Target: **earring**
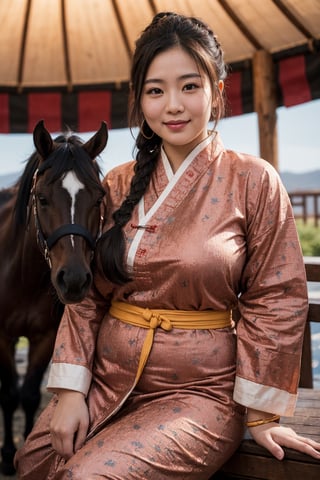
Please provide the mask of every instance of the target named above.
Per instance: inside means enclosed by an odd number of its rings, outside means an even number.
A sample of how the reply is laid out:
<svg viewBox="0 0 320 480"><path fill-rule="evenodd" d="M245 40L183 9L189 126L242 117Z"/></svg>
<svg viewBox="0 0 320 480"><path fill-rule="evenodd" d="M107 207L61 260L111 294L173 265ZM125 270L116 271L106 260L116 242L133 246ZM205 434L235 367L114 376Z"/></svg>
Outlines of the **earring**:
<svg viewBox="0 0 320 480"><path fill-rule="evenodd" d="M152 139L153 135L154 137L154 132L153 132L145 121L144 119L140 127L140 131L143 137L148 140ZM144 124L145 122L147 126L152 133L151 136L149 136L145 135L143 128L144 128Z"/></svg>
<svg viewBox="0 0 320 480"><path fill-rule="evenodd" d="M217 116L218 111L217 107L212 107L210 119L210 121L215 121Z"/></svg>

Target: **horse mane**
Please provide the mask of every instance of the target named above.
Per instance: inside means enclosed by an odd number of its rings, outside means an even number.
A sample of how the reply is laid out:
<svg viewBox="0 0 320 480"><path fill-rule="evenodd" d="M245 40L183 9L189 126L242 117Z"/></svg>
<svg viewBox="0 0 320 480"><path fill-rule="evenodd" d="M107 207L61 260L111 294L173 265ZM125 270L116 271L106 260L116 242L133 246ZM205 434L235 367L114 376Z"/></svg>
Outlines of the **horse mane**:
<svg viewBox="0 0 320 480"><path fill-rule="evenodd" d="M4 188L0 189L0 206L4 205L5 204L11 199L12 199L15 193L15 191L14 187L7 187L9 188Z"/></svg>
<svg viewBox="0 0 320 480"><path fill-rule="evenodd" d="M29 219L28 209L34 174L39 168L38 175L47 172L47 183L53 183L69 171L73 170L80 180L86 185L92 186L94 188L100 188L104 194L104 191L100 181L101 170L96 160L91 160L88 155L82 147L84 143L76 134L62 134L54 139L55 148L44 162L36 150L27 160L27 164L21 176L18 180L16 184L18 188L17 197L14 209L14 221L17 228L27 225Z"/></svg>

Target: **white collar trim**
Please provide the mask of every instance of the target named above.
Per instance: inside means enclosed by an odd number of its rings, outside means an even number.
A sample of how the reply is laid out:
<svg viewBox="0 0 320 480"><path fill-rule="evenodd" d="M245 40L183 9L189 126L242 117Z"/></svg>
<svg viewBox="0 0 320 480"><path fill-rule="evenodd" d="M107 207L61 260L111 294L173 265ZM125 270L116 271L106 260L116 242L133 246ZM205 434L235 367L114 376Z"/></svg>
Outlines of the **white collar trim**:
<svg viewBox="0 0 320 480"><path fill-rule="evenodd" d="M138 207L138 225L145 226L168 196L178 181L197 155L208 145L212 142L216 133L213 132L201 142L192 150L181 164L174 174L167 156L163 148L161 146L161 156L168 179L168 184L156 201L147 213L145 213L144 204L144 196L140 199ZM134 263L134 259L141 239L144 233L144 227L137 230L128 252L128 256L127 260L128 266L132 268Z"/></svg>

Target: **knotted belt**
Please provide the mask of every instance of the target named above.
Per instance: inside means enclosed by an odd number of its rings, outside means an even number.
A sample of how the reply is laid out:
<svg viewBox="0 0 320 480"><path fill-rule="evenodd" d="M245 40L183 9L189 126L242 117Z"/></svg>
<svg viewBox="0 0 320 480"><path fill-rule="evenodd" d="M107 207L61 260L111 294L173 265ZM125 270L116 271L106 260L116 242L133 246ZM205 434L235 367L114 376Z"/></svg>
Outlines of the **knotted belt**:
<svg viewBox="0 0 320 480"><path fill-rule="evenodd" d="M155 330L159 327L166 331L170 331L175 327L181 329L217 329L229 327L233 326L232 317L232 311L213 311L209 310L201 311L172 310L143 308L122 302L113 301L109 311L110 315L118 319L123 322L136 326L148 329L141 352L136 376L134 386L138 383L152 348Z"/></svg>

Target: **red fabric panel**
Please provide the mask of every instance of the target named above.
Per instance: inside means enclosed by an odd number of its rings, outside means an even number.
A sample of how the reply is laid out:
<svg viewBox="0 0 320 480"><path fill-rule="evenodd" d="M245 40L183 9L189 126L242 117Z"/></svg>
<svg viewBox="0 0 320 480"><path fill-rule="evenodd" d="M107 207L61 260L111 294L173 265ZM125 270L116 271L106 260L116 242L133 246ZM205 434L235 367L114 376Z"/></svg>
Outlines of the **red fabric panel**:
<svg viewBox="0 0 320 480"><path fill-rule="evenodd" d="M78 97L78 128L80 132L85 132L96 131L100 127L101 121L106 121L108 125L108 128L111 128L111 91L89 91L87 92L79 92Z"/></svg>
<svg viewBox="0 0 320 480"><path fill-rule="evenodd" d="M30 93L28 96L28 132L31 133L36 125L40 120L44 120L46 128L51 132L61 132L61 93Z"/></svg>
<svg viewBox="0 0 320 480"><path fill-rule="evenodd" d="M0 132L3 133L9 133L9 95L7 94L0 94Z"/></svg>
<svg viewBox="0 0 320 480"><path fill-rule="evenodd" d="M230 74L227 80L226 86L227 106L226 104L227 110L227 116L234 116L243 114L242 97L242 75L241 71L237 71Z"/></svg>
<svg viewBox="0 0 320 480"><path fill-rule="evenodd" d="M306 75L306 70L305 59L303 55L296 56L281 60L279 64L279 79L280 87L282 91L283 103L284 106L288 107L310 101L312 98L309 84Z"/></svg>

